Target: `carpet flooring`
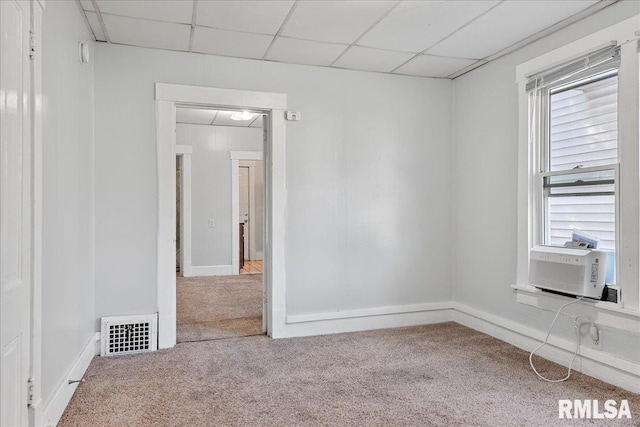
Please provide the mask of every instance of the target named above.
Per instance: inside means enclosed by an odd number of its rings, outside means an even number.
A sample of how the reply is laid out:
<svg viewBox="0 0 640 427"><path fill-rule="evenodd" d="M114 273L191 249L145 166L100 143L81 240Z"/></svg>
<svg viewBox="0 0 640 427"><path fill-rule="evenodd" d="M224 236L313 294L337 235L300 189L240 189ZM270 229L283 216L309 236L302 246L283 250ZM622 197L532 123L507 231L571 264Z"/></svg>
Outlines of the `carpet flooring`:
<svg viewBox="0 0 640 427"><path fill-rule="evenodd" d="M262 329L262 274L247 275L177 278L177 342L213 340L225 338L263 334Z"/></svg>
<svg viewBox="0 0 640 427"><path fill-rule="evenodd" d="M174 348L146 354L95 358L59 423L60 427L83 426L470 426L638 425L640 419L640 396L620 389L579 373L574 373L568 383L550 384L540 381L528 367L528 354L506 343L458 324L450 323L302 338L271 340L266 335L177 344ZM558 399L596 399L600 401L628 399L634 419L629 420L558 420ZM539 358L536 365L543 374L556 377L564 375L565 368Z"/></svg>

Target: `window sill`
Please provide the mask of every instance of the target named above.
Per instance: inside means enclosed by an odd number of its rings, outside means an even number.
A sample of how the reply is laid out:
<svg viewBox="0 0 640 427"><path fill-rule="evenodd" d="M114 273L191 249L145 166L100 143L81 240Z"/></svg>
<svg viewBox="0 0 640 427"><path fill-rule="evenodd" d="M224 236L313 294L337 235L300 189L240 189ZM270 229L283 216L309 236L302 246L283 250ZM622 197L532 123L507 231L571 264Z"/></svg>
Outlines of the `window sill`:
<svg viewBox="0 0 640 427"><path fill-rule="evenodd" d="M620 304L602 301L596 301L585 299L577 302L566 308L566 311L571 314L579 314L588 315L591 319L598 324L615 328L637 332L640 328L640 312L622 308ZM510 287L516 291L516 298L517 302L523 304L542 309L552 311L558 310L564 303L569 302L572 298L543 291L530 285L521 285L515 284Z"/></svg>

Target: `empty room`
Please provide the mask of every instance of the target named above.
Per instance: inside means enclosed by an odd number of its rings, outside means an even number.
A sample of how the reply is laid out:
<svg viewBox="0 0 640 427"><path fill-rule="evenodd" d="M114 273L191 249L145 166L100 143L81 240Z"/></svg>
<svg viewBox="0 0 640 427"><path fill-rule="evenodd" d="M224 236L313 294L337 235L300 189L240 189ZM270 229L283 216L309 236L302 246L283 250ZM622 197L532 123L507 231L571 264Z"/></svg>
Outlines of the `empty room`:
<svg viewBox="0 0 640 427"><path fill-rule="evenodd" d="M0 0L0 427L139 426L457 426L639 425L640 421L640 1L634 0L342 0Z"/></svg>

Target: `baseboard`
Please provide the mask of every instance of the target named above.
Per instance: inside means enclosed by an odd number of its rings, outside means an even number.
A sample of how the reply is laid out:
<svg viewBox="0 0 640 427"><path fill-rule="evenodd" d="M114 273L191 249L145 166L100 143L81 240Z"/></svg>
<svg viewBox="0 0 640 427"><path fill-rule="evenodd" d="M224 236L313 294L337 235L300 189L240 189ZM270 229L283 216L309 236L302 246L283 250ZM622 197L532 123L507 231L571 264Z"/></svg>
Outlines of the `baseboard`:
<svg viewBox="0 0 640 427"><path fill-rule="evenodd" d="M519 323L481 311L459 303L453 303L453 320L458 323L487 334L506 342L526 351L531 351L544 341L546 333ZM636 364L596 350L581 347L580 355L573 369L585 374L636 393L640 393L640 367ZM561 338L551 337L548 344L536 353L540 356L564 366L568 366L575 350L575 343Z"/></svg>
<svg viewBox="0 0 640 427"><path fill-rule="evenodd" d="M52 427L56 426L73 395L79 383L69 384L69 380L78 380L82 378L94 356L99 353L99 347L100 333L95 333L86 345L63 380L59 385L50 401L45 406L41 417L36 417L42 422L36 427Z"/></svg>
<svg viewBox="0 0 640 427"><path fill-rule="evenodd" d="M214 266L191 266L191 276L214 276L233 275L233 265L216 265Z"/></svg>
<svg viewBox="0 0 640 427"><path fill-rule="evenodd" d="M419 325L452 321L451 302L442 303L435 303L382 307L366 309L294 315L285 316L283 311L276 310L273 314L274 318L272 334L273 338L295 337L332 334L359 331Z"/></svg>

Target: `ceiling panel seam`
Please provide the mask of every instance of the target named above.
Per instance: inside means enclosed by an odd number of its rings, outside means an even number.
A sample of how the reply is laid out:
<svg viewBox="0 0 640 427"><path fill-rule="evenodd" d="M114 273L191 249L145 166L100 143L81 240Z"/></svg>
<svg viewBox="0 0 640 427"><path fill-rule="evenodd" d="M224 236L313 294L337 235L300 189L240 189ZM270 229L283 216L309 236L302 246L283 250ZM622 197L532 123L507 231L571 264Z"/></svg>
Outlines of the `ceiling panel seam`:
<svg viewBox="0 0 640 427"><path fill-rule="evenodd" d="M280 27L274 36L269 46L263 56L262 59L266 59L268 54L269 54L277 39L280 35L293 13L298 5L299 0L295 0L295 1L292 5L287 15L283 21Z"/></svg>
<svg viewBox="0 0 640 427"><path fill-rule="evenodd" d="M105 39L108 43L111 43L111 40L109 36L100 10L96 0L91 0L91 2L94 8L99 22L104 35Z"/></svg>
<svg viewBox="0 0 640 427"><path fill-rule="evenodd" d="M399 0L394 4L377 20L370 26L358 37L333 61L328 66L332 66L350 50L354 46L369 32L390 14L403 0ZM402 52L405 53L407 52Z"/></svg>

